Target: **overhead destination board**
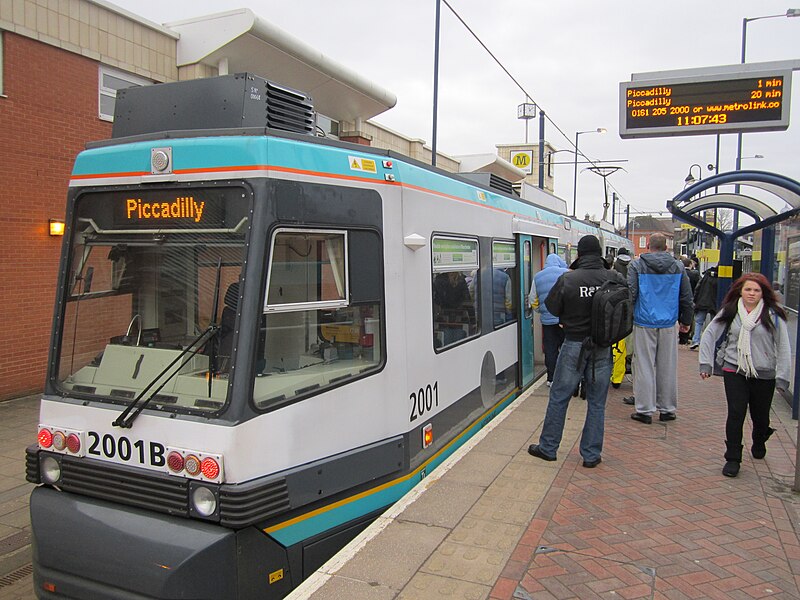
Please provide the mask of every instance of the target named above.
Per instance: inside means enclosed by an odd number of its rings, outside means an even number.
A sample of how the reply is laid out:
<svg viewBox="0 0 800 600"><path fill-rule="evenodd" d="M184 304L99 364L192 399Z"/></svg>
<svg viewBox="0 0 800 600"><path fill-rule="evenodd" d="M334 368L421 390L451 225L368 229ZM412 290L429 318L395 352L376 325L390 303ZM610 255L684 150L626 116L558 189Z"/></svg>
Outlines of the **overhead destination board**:
<svg viewBox="0 0 800 600"><path fill-rule="evenodd" d="M723 75L712 75L654 80L638 80L620 83L620 137L627 138L694 135L756 131L776 131L788 129L792 70L776 70L761 72L746 72Z"/></svg>

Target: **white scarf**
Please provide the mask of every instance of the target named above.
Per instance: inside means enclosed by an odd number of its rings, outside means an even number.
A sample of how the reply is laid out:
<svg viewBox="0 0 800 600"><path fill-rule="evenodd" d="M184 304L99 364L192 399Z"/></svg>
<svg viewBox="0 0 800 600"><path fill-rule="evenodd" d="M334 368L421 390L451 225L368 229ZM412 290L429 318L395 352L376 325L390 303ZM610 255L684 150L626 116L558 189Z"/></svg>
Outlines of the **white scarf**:
<svg viewBox="0 0 800 600"><path fill-rule="evenodd" d="M738 312L741 322L741 328L739 334L737 343L738 365L740 371L748 378L757 376L757 372L752 359L751 350L751 332L758 324L764 306L763 299L759 301L754 309L748 313L744 305L741 296L738 301Z"/></svg>

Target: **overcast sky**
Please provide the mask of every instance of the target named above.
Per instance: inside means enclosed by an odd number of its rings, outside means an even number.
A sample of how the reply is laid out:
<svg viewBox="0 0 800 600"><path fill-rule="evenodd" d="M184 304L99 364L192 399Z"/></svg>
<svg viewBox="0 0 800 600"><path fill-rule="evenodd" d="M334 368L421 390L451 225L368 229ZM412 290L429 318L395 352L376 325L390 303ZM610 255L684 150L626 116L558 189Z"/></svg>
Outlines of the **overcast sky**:
<svg viewBox="0 0 800 600"><path fill-rule="evenodd" d="M447 0L568 139L548 123L545 138L557 148L570 148L575 132L605 127L609 133L580 135L580 150L595 160L628 160L618 164L625 168L607 179L631 211L665 211L665 202L681 191L691 164L700 164L704 178L711 175L706 166L715 162L716 136L700 136L623 140L618 136L619 84L637 73L736 64L740 62L743 18L785 14L788 8L800 8L800 0L791 3L769 0L676 0L658 3L639 0ZM297 3L280 0L115 0L115 4L158 24L245 7L330 57L396 94L398 105L373 120L405 135L431 142L435 0L306 0ZM439 98L438 151L453 155L495 152L495 144L524 142L525 122L517 119L517 107L526 97L442 3ZM742 161L742 167L776 172L800 181L800 125L794 123L787 131L745 134L742 157L765 156ZM747 62L800 60L800 18L779 17L747 23ZM578 175L578 214L602 215L602 178L586 170ZM555 156L567 164L556 166L556 193L572 204L573 156L565 152ZM735 169L736 135L721 136L720 173ZM793 93L791 120L800 119L800 92ZM532 120L527 138L538 140L538 120Z"/></svg>

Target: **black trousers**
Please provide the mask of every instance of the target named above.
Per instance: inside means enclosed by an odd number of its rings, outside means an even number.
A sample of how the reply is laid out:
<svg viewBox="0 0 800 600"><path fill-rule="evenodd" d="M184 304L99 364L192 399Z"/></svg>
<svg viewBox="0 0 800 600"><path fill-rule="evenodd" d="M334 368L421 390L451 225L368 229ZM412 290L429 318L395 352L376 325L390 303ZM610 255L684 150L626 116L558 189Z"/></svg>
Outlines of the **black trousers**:
<svg viewBox="0 0 800 600"><path fill-rule="evenodd" d="M564 340L564 333L560 325L546 325L542 324L542 338L546 369L547 369L547 380L552 383L558 357L559 351Z"/></svg>
<svg viewBox="0 0 800 600"><path fill-rule="evenodd" d="M726 439L729 448L733 447L740 448L742 444L744 422L749 408L752 423L752 435L753 441L763 441L767 440L770 423L770 412L775 386L775 379L767 379L747 378L739 373L724 372L723 376L728 408L726 424Z"/></svg>

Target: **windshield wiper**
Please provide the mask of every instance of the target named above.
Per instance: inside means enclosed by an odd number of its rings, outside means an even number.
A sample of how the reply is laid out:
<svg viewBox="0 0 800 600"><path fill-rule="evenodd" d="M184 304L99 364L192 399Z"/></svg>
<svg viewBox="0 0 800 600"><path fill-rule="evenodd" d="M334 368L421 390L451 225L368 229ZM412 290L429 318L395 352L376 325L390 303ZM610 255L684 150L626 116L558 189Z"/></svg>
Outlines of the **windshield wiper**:
<svg viewBox="0 0 800 600"><path fill-rule="evenodd" d="M130 428L135 419L161 390L185 365L189 363L200 350L205 342L215 337L220 329L215 323L211 323L206 330L176 356L174 360L168 365L155 377L151 381L113 422L111 426L126 428ZM150 389L183 357L187 357L178 368L173 371L150 395L139 404Z"/></svg>
<svg viewBox="0 0 800 600"><path fill-rule="evenodd" d="M112 423L113 427L130 428L134 420L147 406L150 402L163 388L185 365L189 363L205 344L209 341L210 349L208 378L209 382L208 394L210 398L216 367L216 337L220 328L217 322L216 313L218 312L221 266L221 258L218 258L212 313L212 320L206 329L185 348L156 376L150 382ZM172 372L156 389L143 400L148 391L183 357L187 357L179 367Z"/></svg>
<svg viewBox="0 0 800 600"><path fill-rule="evenodd" d="M211 398L212 392L213 380L217 372L217 361L218 341L215 335L210 340L209 357L208 398ZM211 320L209 327L219 328L218 320L219 298L221 271L221 257L218 257L218 261L216 273L213 303L211 315Z"/></svg>

